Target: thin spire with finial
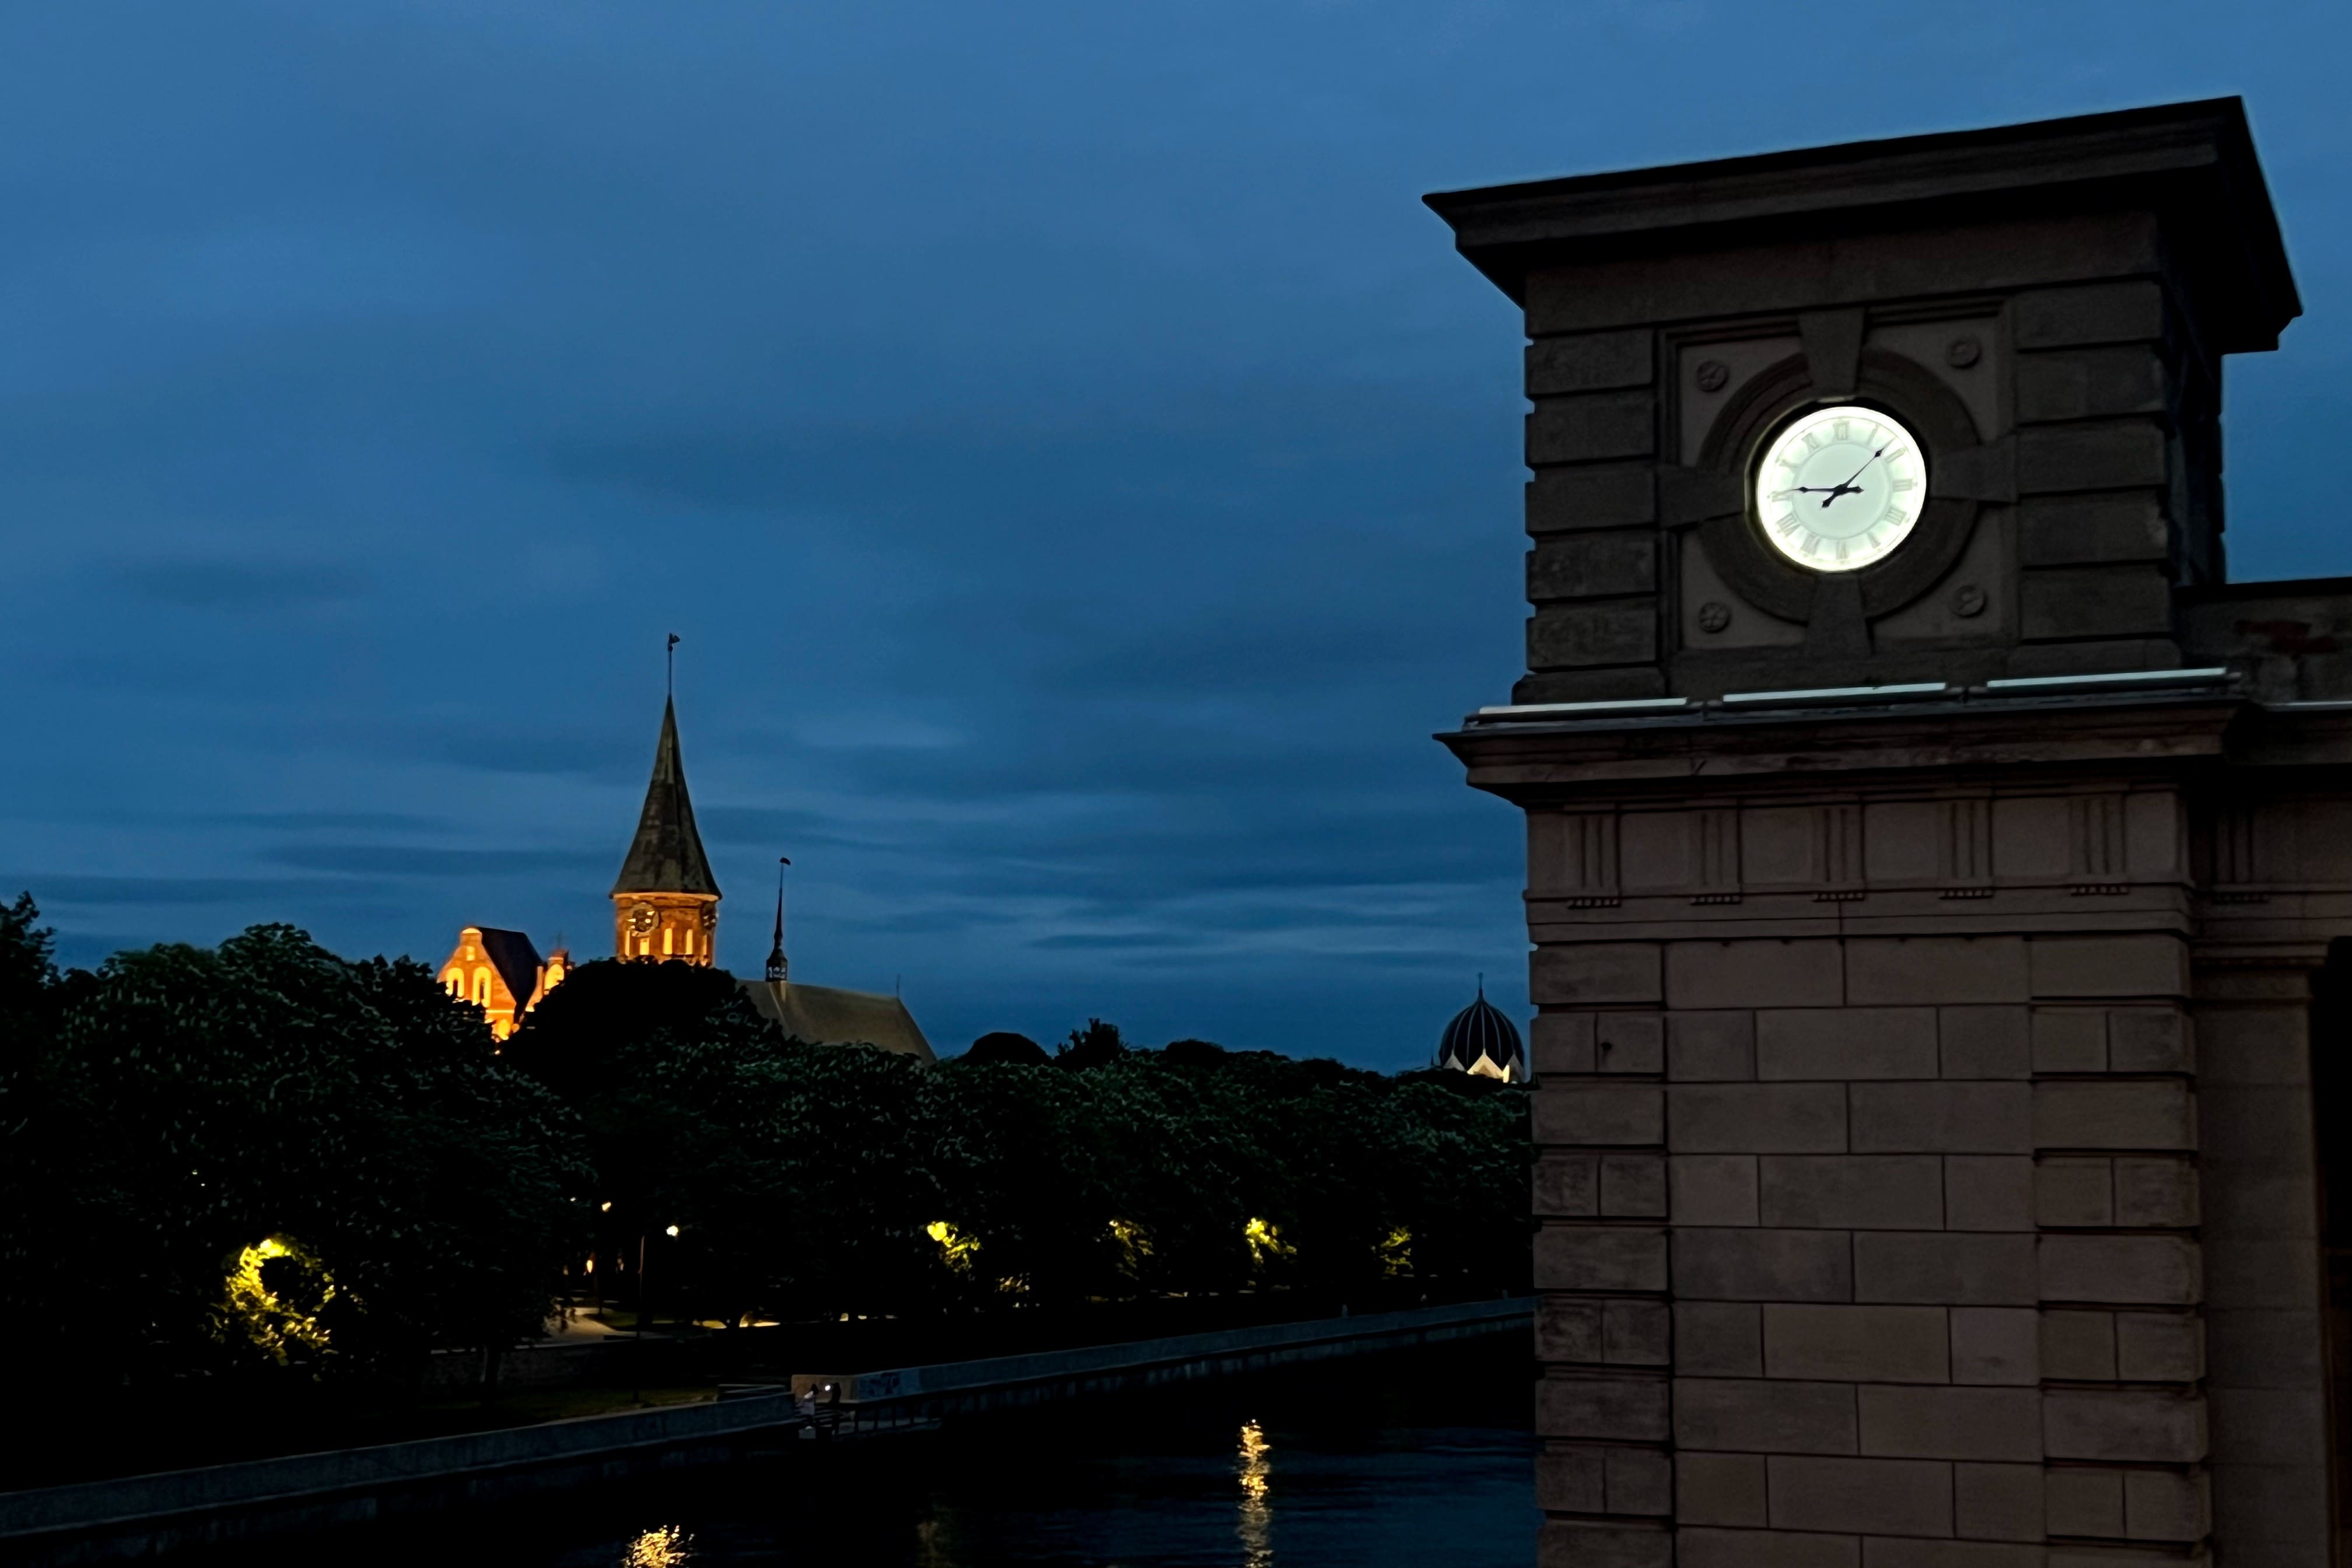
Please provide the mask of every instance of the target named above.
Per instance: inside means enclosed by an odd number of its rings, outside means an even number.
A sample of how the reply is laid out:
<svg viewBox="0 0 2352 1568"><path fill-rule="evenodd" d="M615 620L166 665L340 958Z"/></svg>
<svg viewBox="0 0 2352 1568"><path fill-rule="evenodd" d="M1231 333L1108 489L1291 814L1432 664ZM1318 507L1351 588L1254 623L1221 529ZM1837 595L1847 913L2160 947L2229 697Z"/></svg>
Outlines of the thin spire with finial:
<svg viewBox="0 0 2352 1568"><path fill-rule="evenodd" d="M667 635L667 649L666 696L674 700L675 683L675 649L682 638L674 632Z"/></svg>
<svg viewBox="0 0 2352 1568"><path fill-rule="evenodd" d="M613 890L615 895L638 892L676 892L718 896L719 892L698 835L683 770L674 703L667 702L639 826Z"/></svg>
<svg viewBox="0 0 2352 1568"><path fill-rule="evenodd" d="M780 857L777 887L777 896L773 943L767 960L765 976L772 984L784 984L788 977L788 963L784 950L784 868L791 864L789 858Z"/></svg>

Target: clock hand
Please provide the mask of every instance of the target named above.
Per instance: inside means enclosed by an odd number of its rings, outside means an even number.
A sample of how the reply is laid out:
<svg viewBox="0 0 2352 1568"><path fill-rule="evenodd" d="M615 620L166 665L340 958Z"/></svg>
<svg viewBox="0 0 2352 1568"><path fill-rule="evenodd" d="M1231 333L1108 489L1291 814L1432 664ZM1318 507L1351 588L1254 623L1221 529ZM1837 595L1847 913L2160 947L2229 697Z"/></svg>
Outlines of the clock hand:
<svg viewBox="0 0 2352 1568"><path fill-rule="evenodd" d="M1841 486L1832 488L1832 494L1842 491L1860 493L1858 489L1853 485L1853 481L1874 462L1875 462L1895 443L1891 440L1883 444L1866 458Z"/></svg>
<svg viewBox="0 0 2352 1568"><path fill-rule="evenodd" d="M1842 494L1862 494L1862 488L1852 482L1873 463L1878 460L1894 443L1890 439L1875 450L1843 482L1832 487L1795 487L1799 492L1823 494L1822 507L1825 509Z"/></svg>

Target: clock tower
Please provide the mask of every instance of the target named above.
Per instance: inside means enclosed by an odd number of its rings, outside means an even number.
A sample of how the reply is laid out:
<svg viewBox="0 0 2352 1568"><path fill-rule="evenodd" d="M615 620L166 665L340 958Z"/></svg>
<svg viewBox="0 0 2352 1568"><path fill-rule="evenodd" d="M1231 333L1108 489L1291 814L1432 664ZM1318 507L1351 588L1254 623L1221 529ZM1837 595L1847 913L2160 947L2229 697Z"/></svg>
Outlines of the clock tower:
<svg viewBox="0 0 2352 1568"><path fill-rule="evenodd" d="M2228 355L2272 349L2300 307L2242 105L2228 100L1430 196L1465 257L1525 313L1529 618L1525 674L1443 739L1483 788L1526 813L1530 963L1541 1563L1632 1568L2141 1568L2201 1563L2305 1568L2352 1559L2352 579L2231 584L2224 547L2221 395Z"/></svg>
<svg viewBox="0 0 2352 1568"><path fill-rule="evenodd" d="M706 966L713 965L720 895L699 838L682 764L673 700L666 703L653 768L637 829L611 895L615 908L616 956L624 960L677 961Z"/></svg>

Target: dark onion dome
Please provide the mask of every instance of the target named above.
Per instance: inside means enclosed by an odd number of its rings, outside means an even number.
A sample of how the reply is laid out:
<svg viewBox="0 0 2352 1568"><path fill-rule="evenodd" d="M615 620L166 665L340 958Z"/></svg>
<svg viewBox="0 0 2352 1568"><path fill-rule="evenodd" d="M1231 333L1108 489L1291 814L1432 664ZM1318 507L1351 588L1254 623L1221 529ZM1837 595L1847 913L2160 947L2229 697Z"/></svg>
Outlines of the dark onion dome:
<svg viewBox="0 0 2352 1568"><path fill-rule="evenodd" d="M1528 1075L1520 1033L1509 1018L1484 998L1482 981L1475 1000L1454 1016L1443 1032L1433 1065L1512 1082L1527 1082Z"/></svg>

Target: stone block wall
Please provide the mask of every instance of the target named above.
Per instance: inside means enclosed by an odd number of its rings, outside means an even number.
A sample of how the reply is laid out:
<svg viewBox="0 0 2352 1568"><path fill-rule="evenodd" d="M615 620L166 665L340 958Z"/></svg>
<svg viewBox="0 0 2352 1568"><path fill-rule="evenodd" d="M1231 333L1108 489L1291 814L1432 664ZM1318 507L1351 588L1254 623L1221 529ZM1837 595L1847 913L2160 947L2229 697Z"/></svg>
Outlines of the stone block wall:
<svg viewBox="0 0 2352 1568"><path fill-rule="evenodd" d="M2221 523L2219 474L2219 365L2201 357L2154 277L2030 290L2012 300L2011 324L2016 356L2013 383L2021 647L2009 662L2012 675L2056 674L2178 662L2174 588L2219 580L2222 574Z"/></svg>
<svg viewBox="0 0 2352 1568"><path fill-rule="evenodd" d="M1975 1567L2176 1562L2210 1534L2196 1079L2186 943L2172 932L1548 943L1537 960L1537 1185L1543 1504L1556 1513L1547 1562Z"/></svg>
<svg viewBox="0 0 2352 1568"><path fill-rule="evenodd" d="M1919 294L1874 309L1759 266L1734 278L1700 274L1640 295L1638 310L1678 318L1636 325L1606 324L1583 309L1597 282L1590 269L1566 268L1531 278L1526 315L1528 600L1527 674L1515 689L1517 701L1578 701L1718 690L1743 670L1769 685L2036 676L2179 666L2183 658L2178 594L2222 580L2219 361L2204 350L2166 279L2163 244L2145 222L2080 217L2021 226L2008 237L2049 252L2049 282L1989 303L1978 289L1943 300ZM1780 610L1747 601L1692 524L1745 503L1737 463L1697 466L1718 423L1734 417L1752 386L1775 384L1801 360L1811 380L1784 397L1850 394L1859 354L1894 357L1942 384L1974 426L1973 446L1942 443L1933 457L1931 485L1980 501L1973 542L1933 595L1873 609L1866 646L1836 656L1805 646L1808 633ZM1855 243L1857 278L1904 250L1905 236ZM1977 593L1976 608L1955 614L1946 599L1963 582Z"/></svg>
<svg viewBox="0 0 2352 1568"><path fill-rule="evenodd" d="M1527 525L1535 545L1528 559L1528 670L1522 700L1563 700L1651 696L1665 690L1660 637L1662 537L1656 526L1654 468L1660 420L1654 331L1645 328L1533 339L1527 351L1526 460L1534 475L1528 490Z"/></svg>
<svg viewBox="0 0 2352 1568"><path fill-rule="evenodd" d="M2326 1334L2321 1319L2327 1282L2320 1277L2321 1137L2343 1131L2314 1114L2314 1052L2340 1047L2340 1040L2314 1038L2310 975L2293 948L2273 941L2254 950L2215 952L2200 964L2194 1016L2199 1058L2200 1199L2205 1255L2204 1365L2211 1441L2216 1535L2231 1564L2329 1563L2329 1495L2344 1484L2331 1474Z"/></svg>

